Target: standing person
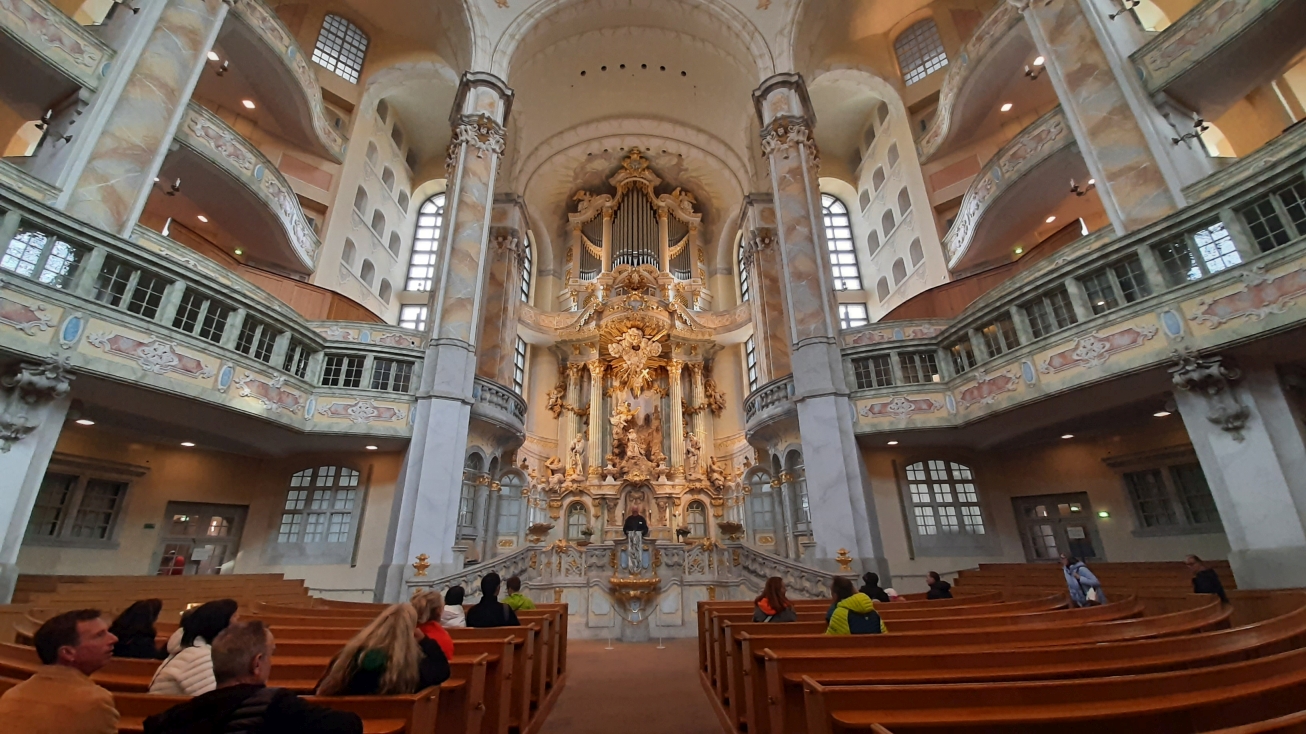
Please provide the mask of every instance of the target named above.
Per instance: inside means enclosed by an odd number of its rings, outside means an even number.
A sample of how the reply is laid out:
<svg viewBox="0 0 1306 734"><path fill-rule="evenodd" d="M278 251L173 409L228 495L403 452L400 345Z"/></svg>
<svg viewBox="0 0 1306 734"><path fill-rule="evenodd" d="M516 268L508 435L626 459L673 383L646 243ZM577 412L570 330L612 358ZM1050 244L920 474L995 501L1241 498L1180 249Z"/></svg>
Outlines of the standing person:
<svg viewBox="0 0 1306 734"><path fill-rule="evenodd" d="M444 595L444 608L440 620L443 627L447 629L467 627L463 605L465 598L465 589L458 585L448 588Z"/></svg>
<svg viewBox="0 0 1306 734"><path fill-rule="evenodd" d="M333 660L317 689L317 696L407 695L444 682L451 674L448 660L439 645L418 631L418 615L412 603L400 603L389 607L349 641Z"/></svg>
<svg viewBox="0 0 1306 734"><path fill-rule="evenodd" d="M110 626L109 630L117 639L113 653L115 657L143 659L165 659L168 653L158 647L156 641L157 633L155 624L163 606L161 599L148 599L135 602L119 615Z"/></svg>
<svg viewBox="0 0 1306 734"><path fill-rule="evenodd" d="M338 711L308 703L291 691L267 685L276 643L269 629L259 620L232 623L212 641L211 652L216 689L144 720L144 734L225 734L229 732L281 734L363 734L362 721L356 713Z"/></svg>
<svg viewBox="0 0 1306 734"><path fill-rule="evenodd" d="M851 581L843 577L834 577L831 590L834 602L827 614L827 635L839 635L878 634L887 632L887 628L876 610L874 601L868 596L862 593L856 592Z"/></svg>
<svg viewBox="0 0 1306 734"><path fill-rule="evenodd" d="M454 642L448 632L440 622L445 606L444 600L441 593L431 590L415 594L410 603L414 606L417 616L418 629L428 638L436 642L444 653L447 659L451 659L454 654Z"/></svg>
<svg viewBox="0 0 1306 734"><path fill-rule="evenodd" d="M1215 570L1195 555L1187 555L1185 562L1192 574L1193 594L1213 594L1219 597L1222 603L1230 603L1219 577Z"/></svg>
<svg viewBox="0 0 1306 734"><path fill-rule="evenodd" d="M886 591L880 587L878 574L872 572L868 572L863 575L864 585L861 587L860 592L867 595L873 600L879 602L886 603L890 603L890 597Z"/></svg>
<svg viewBox="0 0 1306 734"><path fill-rule="evenodd" d="M149 688L150 694L196 696L215 690L216 683L213 674L211 655L211 642L230 624L238 619L238 603L230 598L204 603L182 618L181 626L168 642L168 656L155 673Z"/></svg>
<svg viewBox="0 0 1306 734"><path fill-rule="evenodd" d="M752 622L796 622L796 612L793 605L787 598L782 577L769 577L766 582L762 594L755 599L755 610L752 618Z"/></svg>
<svg viewBox="0 0 1306 734"><path fill-rule="evenodd" d="M1099 580L1081 560L1071 555L1061 554L1060 558L1070 597L1073 607L1081 607L1106 603L1106 599Z"/></svg>
<svg viewBox="0 0 1306 734"><path fill-rule="evenodd" d="M89 676L110 662L116 640L96 609L84 609L63 613L44 622L34 635L34 644L42 665L30 678L16 685L0 696L0 722L4 722L6 730L26 734L116 734L119 718L112 694L92 681Z"/></svg>
<svg viewBox="0 0 1306 734"><path fill-rule="evenodd" d="M535 606L532 600L520 593L522 584L521 579L517 576L511 576L504 582L508 593L502 601L515 611L530 610L534 610Z"/></svg>
<svg viewBox="0 0 1306 734"><path fill-rule="evenodd" d="M927 593L927 600L944 599L952 599L951 587L950 583L943 581L937 572L932 571L927 574L927 579L929 590Z"/></svg>
<svg viewBox="0 0 1306 734"><path fill-rule="evenodd" d="M482 593L481 600L466 613L466 623L468 627L479 628L484 628L521 625L514 610L506 604L499 602L497 596L500 585L500 576L496 573L492 572L483 577L480 585Z"/></svg>

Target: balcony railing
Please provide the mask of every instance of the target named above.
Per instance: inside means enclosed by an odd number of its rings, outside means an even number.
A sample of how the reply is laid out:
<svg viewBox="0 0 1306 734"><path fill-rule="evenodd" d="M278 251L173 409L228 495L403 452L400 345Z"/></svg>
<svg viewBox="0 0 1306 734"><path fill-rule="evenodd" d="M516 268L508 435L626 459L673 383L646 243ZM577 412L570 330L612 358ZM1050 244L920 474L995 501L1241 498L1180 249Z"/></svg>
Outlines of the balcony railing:
<svg viewBox="0 0 1306 734"><path fill-rule="evenodd" d="M779 415L795 410L792 400L795 388L792 375L787 375L761 386L745 398L746 423L750 429Z"/></svg>
<svg viewBox="0 0 1306 734"><path fill-rule="evenodd" d="M114 56L109 46L46 0L0 0L0 33L9 36L72 81L89 90L97 89L102 79L103 68Z"/></svg>
<svg viewBox="0 0 1306 734"><path fill-rule="evenodd" d="M525 400L514 391L490 380L477 376L474 381L472 415L492 421L510 430L524 438L526 412L527 408Z"/></svg>

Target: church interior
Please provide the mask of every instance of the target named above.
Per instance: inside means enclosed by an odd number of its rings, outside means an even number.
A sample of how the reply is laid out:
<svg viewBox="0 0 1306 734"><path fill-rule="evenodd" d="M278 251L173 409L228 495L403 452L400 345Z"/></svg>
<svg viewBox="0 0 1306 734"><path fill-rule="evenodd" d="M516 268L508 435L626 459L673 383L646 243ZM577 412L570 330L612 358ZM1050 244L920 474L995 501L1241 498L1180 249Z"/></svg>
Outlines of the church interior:
<svg viewBox="0 0 1306 734"><path fill-rule="evenodd" d="M367 732L596 732L603 720L648 710L632 730L785 734L792 732L1041 731L1306 732L1306 84L1306 2L1269 0L0 0L0 621L0 692L33 674L37 628L60 612L92 606L111 618L139 599L162 599L161 640L199 603L229 596L280 641L270 683L310 695L339 647L390 605L461 586L470 610L488 577L517 580L533 607L498 637L454 629L453 683L357 710ZM152 671L117 659L90 678L114 693L121 731L146 731ZM870 576L885 633L833 635L840 584ZM778 577L795 619L777 629L759 606ZM1090 599L1079 593L1078 560L1102 581Z"/></svg>

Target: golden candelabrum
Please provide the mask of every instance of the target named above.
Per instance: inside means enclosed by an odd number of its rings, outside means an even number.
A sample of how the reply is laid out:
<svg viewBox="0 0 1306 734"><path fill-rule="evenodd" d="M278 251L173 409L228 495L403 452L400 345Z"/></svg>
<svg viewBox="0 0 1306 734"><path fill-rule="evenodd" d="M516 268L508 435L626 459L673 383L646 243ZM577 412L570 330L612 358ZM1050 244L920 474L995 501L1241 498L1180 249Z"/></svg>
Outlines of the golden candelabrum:
<svg viewBox="0 0 1306 734"><path fill-rule="evenodd" d="M840 571L845 573L850 572L853 559L846 548L840 548L835 558L840 567Z"/></svg>
<svg viewBox="0 0 1306 734"><path fill-rule="evenodd" d="M416 556L416 561L411 565L415 570L415 577L424 577L427 575L427 571L430 567L429 558L427 554L423 553Z"/></svg>

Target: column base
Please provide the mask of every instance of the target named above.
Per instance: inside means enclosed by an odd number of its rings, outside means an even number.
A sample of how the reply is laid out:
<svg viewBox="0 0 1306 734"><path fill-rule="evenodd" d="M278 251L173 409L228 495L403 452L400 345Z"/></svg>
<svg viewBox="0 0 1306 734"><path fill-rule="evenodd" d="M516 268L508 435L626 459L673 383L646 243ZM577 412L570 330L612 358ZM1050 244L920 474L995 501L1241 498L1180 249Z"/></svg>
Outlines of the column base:
<svg viewBox="0 0 1306 734"><path fill-rule="evenodd" d="M1229 555L1229 561L1240 589L1295 589L1306 588L1306 545L1283 548L1247 550L1232 550Z"/></svg>

